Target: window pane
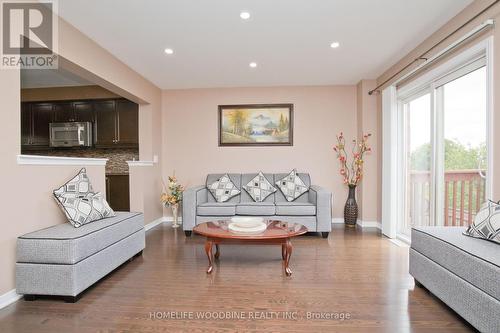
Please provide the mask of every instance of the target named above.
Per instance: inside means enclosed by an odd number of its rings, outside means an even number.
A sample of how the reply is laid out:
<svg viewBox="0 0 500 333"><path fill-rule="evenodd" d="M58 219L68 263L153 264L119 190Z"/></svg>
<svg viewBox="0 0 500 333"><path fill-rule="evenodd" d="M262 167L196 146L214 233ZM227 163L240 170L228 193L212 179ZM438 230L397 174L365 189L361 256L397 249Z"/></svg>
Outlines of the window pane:
<svg viewBox="0 0 500 333"><path fill-rule="evenodd" d="M405 119L406 126L405 135L406 157L406 185L405 208L405 220L399 231L406 235L410 235L410 228L414 226L429 225L430 221L430 192L431 150L431 99L430 94L426 94L413 100L406 104L406 112Z"/></svg>
<svg viewBox="0 0 500 333"><path fill-rule="evenodd" d="M486 67L482 67L443 86L444 122L444 168L445 172L444 179L444 224L452 226L459 225L468 225L481 205L485 201L486 153L486 139L487 135L486 126Z"/></svg>

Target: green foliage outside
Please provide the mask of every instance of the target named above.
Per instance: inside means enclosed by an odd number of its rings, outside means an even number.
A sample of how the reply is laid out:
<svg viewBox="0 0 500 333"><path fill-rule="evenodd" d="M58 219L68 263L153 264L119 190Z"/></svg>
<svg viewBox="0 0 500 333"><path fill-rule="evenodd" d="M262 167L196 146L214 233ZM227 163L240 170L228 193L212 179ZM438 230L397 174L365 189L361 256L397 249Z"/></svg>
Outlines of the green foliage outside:
<svg viewBox="0 0 500 333"><path fill-rule="evenodd" d="M466 146L454 140L445 139L445 170L469 170L486 169L486 144L482 143L477 147ZM479 208L476 201L478 194L484 201L484 180L476 180L472 185L473 189L472 196L472 207L469 207L469 186L472 186L467 182L459 182L456 189L457 193L456 204L459 205L461 201L460 198L462 187L464 187L464 207L467 213L470 209L475 213ZM430 171L431 149L430 144L423 144L411 153L410 158L411 171ZM453 201L453 197L452 184L449 184L448 199L447 197L449 207L452 207ZM429 201L429 191L424 195ZM479 189L477 182L480 181ZM451 210L449 217L451 221Z"/></svg>
<svg viewBox="0 0 500 333"><path fill-rule="evenodd" d="M457 141L445 139L445 170L461 170L485 168L486 154L486 146L484 142L478 147L472 147L463 145ZM411 169L415 171L426 171L430 170L430 165L431 147L429 143L422 145L412 152L410 157Z"/></svg>

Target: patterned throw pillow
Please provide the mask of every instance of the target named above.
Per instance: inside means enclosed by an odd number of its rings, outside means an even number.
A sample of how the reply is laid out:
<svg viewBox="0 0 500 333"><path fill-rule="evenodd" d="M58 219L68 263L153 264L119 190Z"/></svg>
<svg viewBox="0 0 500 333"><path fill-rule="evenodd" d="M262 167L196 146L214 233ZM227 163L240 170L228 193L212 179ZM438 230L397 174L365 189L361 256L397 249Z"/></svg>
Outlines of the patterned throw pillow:
<svg viewBox="0 0 500 333"><path fill-rule="evenodd" d="M476 215L473 222L464 233L464 235L489 240L500 244L500 202L489 201L484 204L480 211Z"/></svg>
<svg viewBox="0 0 500 333"><path fill-rule="evenodd" d="M308 191L309 189L298 175L294 168L287 176L279 180L275 183L280 189L284 195L286 199L290 202L296 199L304 193Z"/></svg>
<svg viewBox="0 0 500 333"><path fill-rule="evenodd" d="M217 202L221 203L227 201L233 197L241 193L241 191L236 187L227 174L226 174L219 179L211 184L207 186L208 189L212 194Z"/></svg>
<svg viewBox="0 0 500 333"><path fill-rule="evenodd" d="M84 168L80 170L79 174L58 189L53 192L54 197L66 216L69 222L75 227L79 227L85 224L108 217L115 216L114 212L110 207L100 192L94 193L89 179Z"/></svg>
<svg viewBox="0 0 500 333"><path fill-rule="evenodd" d="M53 191L54 195L70 194L74 194L75 196L84 195L94 192L92 186L88 177L86 173L86 169L82 168L76 176L67 182L59 188Z"/></svg>
<svg viewBox="0 0 500 333"><path fill-rule="evenodd" d="M265 177L261 171L259 174L251 180L245 185L243 187L253 199L256 202L262 202L267 197L273 193L277 191L277 190Z"/></svg>

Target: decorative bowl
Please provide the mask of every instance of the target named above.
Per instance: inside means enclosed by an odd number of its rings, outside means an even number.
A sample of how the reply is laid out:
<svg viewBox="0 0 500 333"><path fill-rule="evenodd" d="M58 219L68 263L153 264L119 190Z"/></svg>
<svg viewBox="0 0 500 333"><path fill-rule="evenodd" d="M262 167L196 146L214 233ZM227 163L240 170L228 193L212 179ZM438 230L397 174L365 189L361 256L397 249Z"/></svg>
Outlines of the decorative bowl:
<svg viewBox="0 0 500 333"><path fill-rule="evenodd" d="M236 222L230 222L228 226L229 231L230 231L237 234L248 235L252 235L259 234L263 232L267 229L267 224L263 222L257 225L249 227L241 227L237 225L236 226Z"/></svg>
<svg viewBox="0 0 500 333"><path fill-rule="evenodd" d="M239 228L252 228L257 227L263 225L265 225L264 220L262 217L233 217L232 216L230 225L232 225Z"/></svg>

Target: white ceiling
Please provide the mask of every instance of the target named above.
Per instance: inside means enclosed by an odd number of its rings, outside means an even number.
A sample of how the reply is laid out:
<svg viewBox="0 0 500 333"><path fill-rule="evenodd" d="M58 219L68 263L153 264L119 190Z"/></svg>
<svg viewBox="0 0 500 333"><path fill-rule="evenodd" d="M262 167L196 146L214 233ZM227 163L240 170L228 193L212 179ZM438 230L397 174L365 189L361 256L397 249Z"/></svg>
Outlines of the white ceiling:
<svg viewBox="0 0 500 333"><path fill-rule="evenodd" d="M92 85L95 84L85 80L80 77L73 74L60 68L58 69L21 69L21 88L42 88L57 87L80 86Z"/></svg>
<svg viewBox="0 0 500 333"><path fill-rule="evenodd" d="M61 16L145 77L163 89L212 87L354 84L361 79L375 78L469 4L472 0L236 0L214 0L210 1L192 0L73 0L59 2L59 12ZM249 21L240 20L239 14L242 10L249 11L252 15ZM342 45L335 50L329 47L331 41L339 41ZM166 47L174 49L174 54L169 56L164 53ZM252 70L248 65L254 60L259 66Z"/></svg>

